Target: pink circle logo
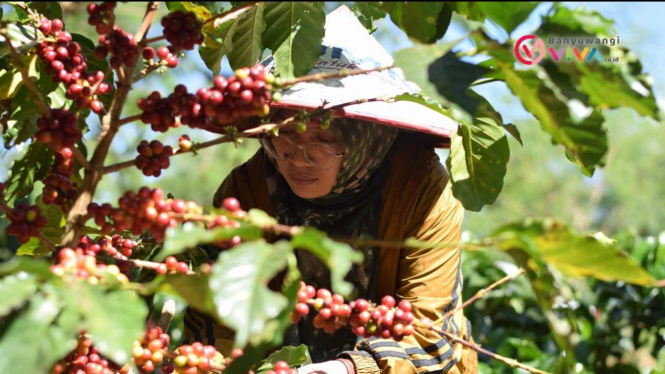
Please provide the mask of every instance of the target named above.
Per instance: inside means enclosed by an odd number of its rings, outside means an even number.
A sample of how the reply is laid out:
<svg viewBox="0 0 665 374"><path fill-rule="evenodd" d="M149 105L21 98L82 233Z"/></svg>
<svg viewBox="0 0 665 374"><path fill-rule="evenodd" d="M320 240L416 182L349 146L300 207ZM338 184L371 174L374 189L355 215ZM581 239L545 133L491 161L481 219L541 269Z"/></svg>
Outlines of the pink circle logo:
<svg viewBox="0 0 665 374"><path fill-rule="evenodd" d="M515 55L518 60L525 65L529 65L536 64L542 60L545 56L546 50L542 39L538 38L534 35L525 35L518 40L515 45L514 50ZM532 40L536 39L531 49L526 43L526 41ZM522 51L523 52L525 56L522 55Z"/></svg>

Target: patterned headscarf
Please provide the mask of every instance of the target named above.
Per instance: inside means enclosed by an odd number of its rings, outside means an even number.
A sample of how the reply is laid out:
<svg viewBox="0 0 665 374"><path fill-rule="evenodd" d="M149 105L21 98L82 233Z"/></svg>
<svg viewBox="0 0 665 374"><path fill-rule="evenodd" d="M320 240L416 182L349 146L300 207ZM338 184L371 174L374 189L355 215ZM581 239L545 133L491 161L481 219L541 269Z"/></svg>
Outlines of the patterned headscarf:
<svg viewBox="0 0 665 374"><path fill-rule="evenodd" d="M292 225L312 225L329 233L347 236L353 234L349 228L358 227L339 223L361 222L372 204L381 194L388 170L388 162L384 162L398 133L397 129L380 125L375 123L345 118L333 120L330 130L343 147L344 159L335 183L330 193L322 197L311 199L303 199L294 194L278 170L276 162L266 155L266 169L269 188L275 214L281 223Z"/></svg>

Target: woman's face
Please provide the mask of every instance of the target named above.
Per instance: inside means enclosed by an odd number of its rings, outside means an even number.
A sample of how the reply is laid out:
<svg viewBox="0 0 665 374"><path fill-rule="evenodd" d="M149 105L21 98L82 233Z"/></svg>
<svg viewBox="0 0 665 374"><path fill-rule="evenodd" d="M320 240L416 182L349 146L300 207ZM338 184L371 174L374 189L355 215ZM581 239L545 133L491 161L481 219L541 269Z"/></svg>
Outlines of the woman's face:
<svg viewBox="0 0 665 374"><path fill-rule="evenodd" d="M304 148L295 147L291 158L287 160L275 160L281 173L295 194L302 198L311 199L321 197L330 193L335 183L345 156L328 158L333 165L327 169L318 168L309 163L304 154ZM296 131L297 120L280 127L279 137L288 138L293 144L305 146L311 143L322 143L332 148L335 154L343 153L343 147L330 130L320 130L318 122L310 121L307 125L307 131L301 134ZM278 123L296 114L296 111L280 110L274 117L273 122Z"/></svg>

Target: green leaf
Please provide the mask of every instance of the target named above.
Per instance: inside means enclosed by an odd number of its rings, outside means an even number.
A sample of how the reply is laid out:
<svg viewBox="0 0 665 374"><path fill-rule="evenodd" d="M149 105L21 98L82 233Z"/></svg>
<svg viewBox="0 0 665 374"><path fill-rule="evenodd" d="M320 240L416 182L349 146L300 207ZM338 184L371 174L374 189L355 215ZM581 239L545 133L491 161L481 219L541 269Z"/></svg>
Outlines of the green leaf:
<svg viewBox="0 0 665 374"><path fill-rule="evenodd" d="M353 285L344 279L347 275L354 263L361 263L363 258L362 254L353 250L348 244L336 242L331 239L324 233L312 227L307 227L303 232L292 237L291 242L295 248L302 248L307 250L317 256L323 263L327 265L331 273L331 284L334 292L342 295L346 297L353 291Z"/></svg>
<svg viewBox="0 0 665 374"><path fill-rule="evenodd" d="M481 9L479 2L447 2L445 3L452 7L454 11L472 21L484 22L485 18L485 15Z"/></svg>
<svg viewBox="0 0 665 374"><path fill-rule="evenodd" d="M261 333L268 322L280 315L289 304L289 300L281 294L272 291L265 285L288 265L287 256L294 252L289 242L281 241L271 246L263 241L255 241L241 244L229 250L222 252L213 267L209 282L209 287L213 294L213 299L218 315L225 325L229 326L236 332L235 341L235 346L244 347L252 337Z"/></svg>
<svg viewBox="0 0 665 374"><path fill-rule="evenodd" d="M238 19L226 22L226 23L216 29L214 29L212 34L206 34L206 39L203 46L199 47L199 54L206 65L214 75L220 74L222 58L233 50L233 36L238 25Z"/></svg>
<svg viewBox="0 0 665 374"><path fill-rule="evenodd" d="M10 176L6 184L7 190L6 195L9 199L26 197L31 193L35 181L44 179L51 167L53 160L53 153L47 145L39 142L33 142L28 148L27 153L20 159L14 162L10 172Z"/></svg>
<svg viewBox="0 0 665 374"><path fill-rule="evenodd" d="M592 175L595 167L604 165L604 157L608 148L606 130L602 127L604 119L599 111L595 110L585 119L580 122L576 122L572 119L567 103L563 101L545 84L534 70L514 70L512 63L502 62L498 58L496 62L499 67L502 77L510 89L521 101L525 109L532 113L540 122L542 129L551 135L553 144L563 144L566 149L566 154L569 159L579 165L583 173L588 176Z"/></svg>
<svg viewBox="0 0 665 374"><path fill-rule="evenodd" d="M455 118L451 112L447 109L442 106L439 102L433 100L429 97L418 94L400 94L393 99L396 101L409 101L414 102L427 107L453 119Z"/></svg>
<svg viewBox="0 0 665 374"><path fill-rule="evenodd" d="M402 70L406 79L416 84L421 90L423 94L443 103L448 103L445 99L439 95L438 91L435 85L430 82L428 71L430 65L436 60L451 50L459 41L429 45L423 45L417 44L413 47L399 50L394 53L394 65Z"/></svg>
<svg viewBox="0 0 665 374"><path fill-rule="evenodd" d="M263 15L265 6L262 2L256 5L239 17L236 29L233 35L233 49L228 55L229 62L232 69L251 66L259 62L262 56L263 50L262 38L266 25Z"/></svg>
<svg viewBox="0 0 665 374"><path fill-rule="evenodd" d="M200 244L206 244L216 242L222 240L227 240L231 239L235 236L239 236L245 240L254 240L262 237L262 232L259 227L242 223L239 228L223 227L218 227L210 230L190 222L188 222L177 228L170 228L166 231L163 249L159 252L155 258L157 262L163 261L166 257L180 253L189 248L192 248Z"/></svg>
<svg viewBox="0 0 665 374"><path fill-rule="evenodd" d="M282 361L287 362L290 367L297 367L307 365L312 363L311 358L309 354L308 347L304 345L301 345L297 347L287 346L273 353L267 358L262 363L256 371L257 374L264 374L271 370L274 370L274 366L277 362Z"/></svg>
<svg viewBox="0 0 665 374"><path fill-rule="evenodd" d="M11 23L6 26L7 32L12 43L12 45L16 50L19 55L24 55L24 52L35 47L40 43L44 36L38 29L26 24ZM10 50L3 36L0 36L0 59L10 54Z"/></svg>
<svg viewBox="0 0 665 374"><path fill-rule="evenodd" d="M452 134L450 155L447 160L447 165L451 178L454 197L461 201L466 209L477 212L481 210L484 205L493 204L503 187L503 180L510 154L507 138L504 129L491 118L476 118L473 124L463 124Z"/></svg>
<svg viewBox="0 0 665 374"><path fill-rule="evenodd" d="M34 256L36 259L50 252L49 248L45 245L38 239L33 237L27 242L21 245L17 250L16 255L19 256Z"/></svg>
<svg viewBox="0 0 665 374"><path fill-rule="evenodd" d="M56 19L62 19L62 8L58 2L29 2L28 5L30 8L39 13L50 19L58 18Z"/></svg>
<svg viewBox="0 0 665 374"><path fill-rule="evenodd" d="M164 281L160 286L159 290L165 292L179 296L190 306L202 312L207 312L213 315L215 314L215 308L212 302L212 295L208 285L209 281L207 276L203 275L172 274L165 277Z"/></svg>
<svg viewBox="0 0 665 374"><path fill-rule="evenodd" d="M492 119L500 126L501 126L509 133L518 140L519 143L523 146L523 145L520 133L518 129L515 125L511 124L505 124L501 115L499 112L497 112L487 99L481 96L474 91L469 91L469 95L473 96L475 99L480 101L480 103L476 110L475 115L477 117L488 117Z"/></svg>
<svg viewBox="0 0 665 374"><path fill-rule="evenodd" d="M556 4L554 13L550 16L543 17L543 23L539 29L539 33L555 34L566 35L575 34L579 36L579 32L585 32L592 35L608 36L615 36L617 33L614 27L614 21L604 17L599 12L582 8L570 9L565 6L560 4Z"/></svg>
<svg viewBox="0 0 665 374"><path fill-rule="evenodd" d="M522 222L505 225L494 231L490 236L499 247L505 250L521 246L511 238L526 238L533 243L534 247L545 262L552 265L566 276L575 277L592 277L605 281L623 281L637 285L650 286L655 284L655 279L615 244L600 240L591 235L586 236L575 233L564 223L553 219L535 220L530 219Z"/></svg>
<svg viewBox="0 0 665 374"><path fill-rule="evenodd" d="M447 100L457 104L469 114L475 113L477 107L481 101L466 93L471 84L488 72L490 70L483 67L461 61L453 52L449 52L432 63L428 69L429 81L434 84L440 94Z"/></svg>
<svg viewBox="0 0 665 374"><path fill-rule="evenodd" d="M365 28L372 34L377 28L373 23L383 18L388 14L381 8L381 2L354 2L353 12L358 16L358 19Z"/></svg>
<svg viewBox="0 0 665 374"><path fill-rule="evenodd" d="M197 18L203 21L207 21L212 16L210 12L206 6L199 5L194 2L166 2L167 7L171 12L177 10L181 10L187 12L192 12L196 14Z"/></svg>
<svg viewBox="0 0 665 374"><path fill-rule="evenodd" d="M505 30L509 35L516 28L526 20L533 11L539 4L538 2L477 2L478 6L485 16L493 21Z"/></svg>
<svg viewBox="0 0 665 374"><path fill-rule="evenodd" d="M623 73L604 64L588 64L577 62L572 64L557 64L560 71L568 75L571 80L575 83L580 92L588 95L588 104L604 109L608 108L613 109L623 107L630 107L636 110L640 115L649 117L658 120L658 108L652 87L644 82L638 82L634 76L626 76L639 86L645 87L641 90L647 92L641 93L631 87ZM641 68L637 75L642 75Z"/></svg>
<svg viewBox="0 0 665 374"><path fill-rule="evenodd" d="M265 355L265 351L282 345L285 331L291 326L291 315L296 305L301 275L298 269L297 260L294 253L290 252L285 256L288 263L288 268L281 287L282 293L288 300L287 305L277 317L270 320L266 323L265 327L261 333L252 337L249 345L244 348L245 354L234 361L224 373L231 374L240 374L247 373L250 368L256 363L264 359Z"/></svg>
<svg viewBox="0 0 665 374"><path fill-rule="evenodd" d="M402 5L401 19L400 23L402 28L410 38L414 38L420 42L430 44L436 42L439 38L437 30L438 20L438 16L443 8L443 2L407 2Z"/></svg>
<svg viewBox="0 0 665 374"><path fill-rule="evenodd" d="M0 300L2 300L2 304L0 304L0 318L5 316L13 310L22 306L37 290L37 283L34 276L30 276L26 273L18 273L20 274L10 276L0 279Z"/></svg>
<svg viewBox="0 0 665 374"><path fill-rule="evenodd" d="M50 107L55 108L71 108L73 104L72 100L67 99L66 94L67 90L64 85L58 85L55 90L48 94L47 98L47 102Z"/></svg>
<svg viewBox="0 0 665 374"><path fill-rule="evenodd" d="M504 129L510 133L513 137L515 137L518 142L523 146L523 144L519 130L514 124L506 124L505 126L504 124Z"/></svg>
<svg viewBox="0 0 665 374"><path fill-rule="evenodd" d="M18 69L14 69L10 71L4 70L0 71L0 100L5 100L9 98L13 98L18 92L18 90L23 84L23 79L21 74Z"/></svg>
<svg viewBox="0 0 665 374"><path fill-rule="evenodd" d="M444 36L448 29L452 20L452 16L453 12L452 8L448 3L444 3L443 7L437 18L437 23L435 39L438 40Z"/></svg>
<svg viewBox="0 0 665 374"><path fill-rule="evenodd" d="M81 282L62 290L65 299L72 312L80 312L80 319L82 328L89 333L95 345L101 353L121 365L127 362L131 357L132 344L134 340L139 339L145 328L145 323L148 313L147 307L141 298L137 297L133 292L119 290L106 292L99 287L91 286Z"/></svg>
<svg viewBox="0 0 665 374"><path fill-rule="evenodd" d="M201 58L204 63L208 68L214 76L219 75L221 70L221 63L225 53L223 48L212 48L203 46L199 46L198 50Z"/></svg>
<svg viewBox="0 0 665 374"><path fill-rule="evenodd" d="M44 261L40 261L27 257L18 257L14 256L8 261L0 264L0 276L4 276L24 272L38 276L42 279L49 280L55 278L55 276L50 270L49 262Z"/></svg>
<svg viewBox="0 0 665 374"><path fill-rule="evenodd" d="M43 228L59 229L65 225L65 215L60 207L56 205L47 205L43 203L42 195L39 195L35 200L36 205L40 207L42 215L46 217L47 221L47 225Z"/></svg>
<svg viewBox="0 0 665 374"><path fill-rule="evenodd" d="M48 247L35 237L29 239L30 240L19 247L16 254L19 256L32 256L37 259L52 252L49 247ZM41 231L43 235L52 242L59 243L64 233L64 227L55 228L53 227L47 227ZM81 235L98 234L102 234L101 230L89 227L85 227L80 230Z"/></svg>
<svg viewBox="0 0 665 374"><path fill-rule="evenodd" d="M252 224L262 228L270 227L279 224L277 220L269 215L265 212L259 209L249 209L247 216L247 220Z"/></svg>
<svg viewBox="0 0 665 374"><path fill-rule="evenodd" d="M275 74L286 79L305 75L312 69L318 60L324 35L325 15L323 2L270 2L265 4L264 18L267 25L263 35L263 45L272 50L275 58Z"/></svg>
<svg viewBox="0 0 665 374"><path fill-rule="evenodd" d="M0 373L13 373L19 368L24 373L49 373L56 362L62 358L74 348L72 337L78 332L53 323L61 310L60 301L54 294L46 295L38 294L31 299L29 307L15 319L4 334L0 342Z"/></svg>

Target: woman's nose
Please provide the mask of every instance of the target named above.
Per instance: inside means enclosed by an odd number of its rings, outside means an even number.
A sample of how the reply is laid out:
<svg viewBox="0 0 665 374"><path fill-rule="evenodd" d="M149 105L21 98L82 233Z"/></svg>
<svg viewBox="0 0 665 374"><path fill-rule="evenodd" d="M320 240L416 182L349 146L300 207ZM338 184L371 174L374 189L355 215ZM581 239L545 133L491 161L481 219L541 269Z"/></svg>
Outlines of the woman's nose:
<svg viewBox="0 0 665 374"><path fill-rule="evenodd" d="M305 147L301 145L297 145L295 146L294 147L294 153L292 157L290 158L290 162L295 166L311 166L311 165L308 161L305 156Z"/></svg>

